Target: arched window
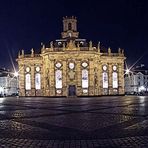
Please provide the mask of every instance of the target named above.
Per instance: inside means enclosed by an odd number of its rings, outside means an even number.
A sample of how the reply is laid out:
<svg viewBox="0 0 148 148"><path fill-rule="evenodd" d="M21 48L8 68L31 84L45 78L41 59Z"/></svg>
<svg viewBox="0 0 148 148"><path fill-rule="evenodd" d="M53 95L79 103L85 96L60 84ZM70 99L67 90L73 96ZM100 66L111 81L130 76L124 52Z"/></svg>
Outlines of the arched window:
<svg viewBox="0 0 148 148"><path fill-rule="evenodd" d="M38 73L36 73L35 76L35 89L37 90L41 89L41 75Z"/></svg>
<svg viewBox="0 0 148 148"><path fill-rule="evenodd" d="M103 88L108 88L108 76L107 72L103 72L102 78L103 80Z"/></svg>
<svg viewBox="0 0 148 148"><path fill-rule="evenodd" d="M68 23L68 30L72 30L72 24L70 23Z"/></svg>
<svg viewBox="0 0 148 148"><path fill-rule="evenodd" d="M62 71L60 70L56 70L55 75L55 81L56 85L55 83L56 89L61 89L62 87Z"/></svg>
<svg viewBox="0 0 148 148"><path fill-rule="evenodd" d="M118 77L117 72L113 72L112 75L112 82L113 88L118 88Z"/></svg>
<svg viewBox="0 0 148 148"><path fill-rule="evenodd" d="M88 88L88 70L87 69L83 69L82 72L82 88Z"/></svg>
<svg viewBox="0 0 148 148"><path fill-rule="evenodd" d="M26 90L30 90L31 88L31 75L30 74L26 74L25 79L25 86Z"/></svg>

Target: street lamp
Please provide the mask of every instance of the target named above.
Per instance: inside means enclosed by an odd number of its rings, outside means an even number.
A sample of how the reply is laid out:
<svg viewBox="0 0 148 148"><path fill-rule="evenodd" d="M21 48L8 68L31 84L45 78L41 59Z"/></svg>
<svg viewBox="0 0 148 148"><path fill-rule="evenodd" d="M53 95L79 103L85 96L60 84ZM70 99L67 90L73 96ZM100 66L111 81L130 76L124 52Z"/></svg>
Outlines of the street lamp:
<svg viewBox="0 0 148 148"><path fill-rule="evenodd" d="M14 74L15 77L18 77L18 72L15 71Z"/></svg>
<svg viewBox="0 0 148 148"><path fill-rule="evenodd" d="M143 86L140 86L139 88L139 92L142 92L146 90L147 89Z"/></svg>
<svg viewBox="0 0 148 148"><path fill-rule="evenodd" d="M130 72L131 71L127 68L125 71L125 74L129 74Z"/></svg>

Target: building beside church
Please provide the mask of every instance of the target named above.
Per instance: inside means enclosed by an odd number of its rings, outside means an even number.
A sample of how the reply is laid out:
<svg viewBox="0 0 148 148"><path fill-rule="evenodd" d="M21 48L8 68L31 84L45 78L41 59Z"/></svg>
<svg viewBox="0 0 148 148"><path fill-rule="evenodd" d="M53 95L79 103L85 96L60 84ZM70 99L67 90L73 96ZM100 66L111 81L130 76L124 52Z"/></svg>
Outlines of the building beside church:
<svg viewBox="0 0 148 148"><path fill-rule="evenodd" d="M4 69L0 68L0 97L7 96L12 96L16 95L14 96L18 95L18 83L17 78L14 74L14 73L10 71L5 69L4 67Z"/></svg>
<svg viewBox="0 0 148 148"><path fill-rule="evenodd" d="M140 64L142 65L134 67L128 72L130 73L126 73L125 76L125 93L128 94L146 95L148 94L148 71L147 66L146 68L144 64Z"/></svg>
<svg viewBox="0 0 148 148"><path fill-rule="evenodd" d="M19 70L19 95L22 96L88 96L111 95L124 95L124 62L125 58L123 50L119 48L117 53L113 53L109 47L106 52L101 49L100 43L98 43L97 47L93 46L92 41L88 42L84 39L79 38L79 33L77 30L77 19L74 17L64 17L63 20L63 31L61 34L61 38L54 41L51 41L49 46L42 44L40 54L35 53L34 49L31 49L31 54L25 54L23 49L19 54L17 59Z"/></svg>

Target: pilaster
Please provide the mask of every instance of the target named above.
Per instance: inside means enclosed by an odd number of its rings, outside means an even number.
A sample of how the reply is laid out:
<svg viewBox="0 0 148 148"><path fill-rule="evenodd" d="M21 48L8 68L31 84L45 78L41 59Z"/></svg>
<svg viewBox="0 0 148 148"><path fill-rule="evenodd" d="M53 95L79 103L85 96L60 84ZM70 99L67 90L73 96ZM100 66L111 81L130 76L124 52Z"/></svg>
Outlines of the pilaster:
<svg viewBox="0 0 148 148"><path fill-rule="evenodd" d="M111 95L113 94L112 83L112 71L113 73L112 68L112 64L110 62L108 65L108 80L109 84L108 88L109 86L108 90L109 88L109 93L108 91L109 95Z"/></svg>
<svg viewBox="0 0 148 148"><path fill-rule="evenodd" d="M119 64L119 69L118 76L119 82L118 80L119 90L119 94L122 95L125 93L124 90L124 63L120 63L122 64Z"/></svg>
<svg viewBox="0 0 148 148"><path fill-rule="evenodd" d="M82 94L82 70L81 63L82 61L77 60L76 63L77 61L76 68L76 75L77 89L77 96L81 96Z"/></svg>
<svg viewBox="0 0 148 148"><path fill-rule="evenodd" d="M63 60L63 61L62 65L63 63L62 70L62 91L63 95L62 93L63 96L67 96L68 91L67 93L68 88L66 87L68 87L67 84L67 74L68 76L67 65L66 60Z"/></svg>
<svg viewBox="0 0 148 148"><path fill-rule="evenodd" d="M90 96L94 95L94 63L92 62L95 62L91 59L89 62L89 94Z"/></svg>
<svg viewBox="0 0 148 148"><path fill-rule="evenodd" d="M55 87L55 65L54 60L50 60L50 69L49 67L50 71L50 78L49 83L50 81L50 88L49 86L50 93L49 91L50 96L55 96L55 90L56 92Z"/></svg>
<svg viewBox="0 0 148 148"><path fill-rule="evenodd" d="M31 96L36 96L35 91L35 68L33 63L31 66Z"/></svg>

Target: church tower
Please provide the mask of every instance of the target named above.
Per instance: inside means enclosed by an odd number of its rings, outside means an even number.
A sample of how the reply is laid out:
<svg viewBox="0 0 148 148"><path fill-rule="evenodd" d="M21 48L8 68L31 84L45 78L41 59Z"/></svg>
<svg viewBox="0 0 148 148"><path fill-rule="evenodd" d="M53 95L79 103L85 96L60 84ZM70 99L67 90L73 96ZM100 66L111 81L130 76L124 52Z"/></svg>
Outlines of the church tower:
<svg viewBox="0 0 148 148"><path fill-rule="evenodd" d="M73 39L78 38L79 34L79 32L77 32L77 21L76 17L72 17L74 16L70 17L64 17L63 20L63 32L61 34L63 39L68 38L69 38Z"/></svg>

